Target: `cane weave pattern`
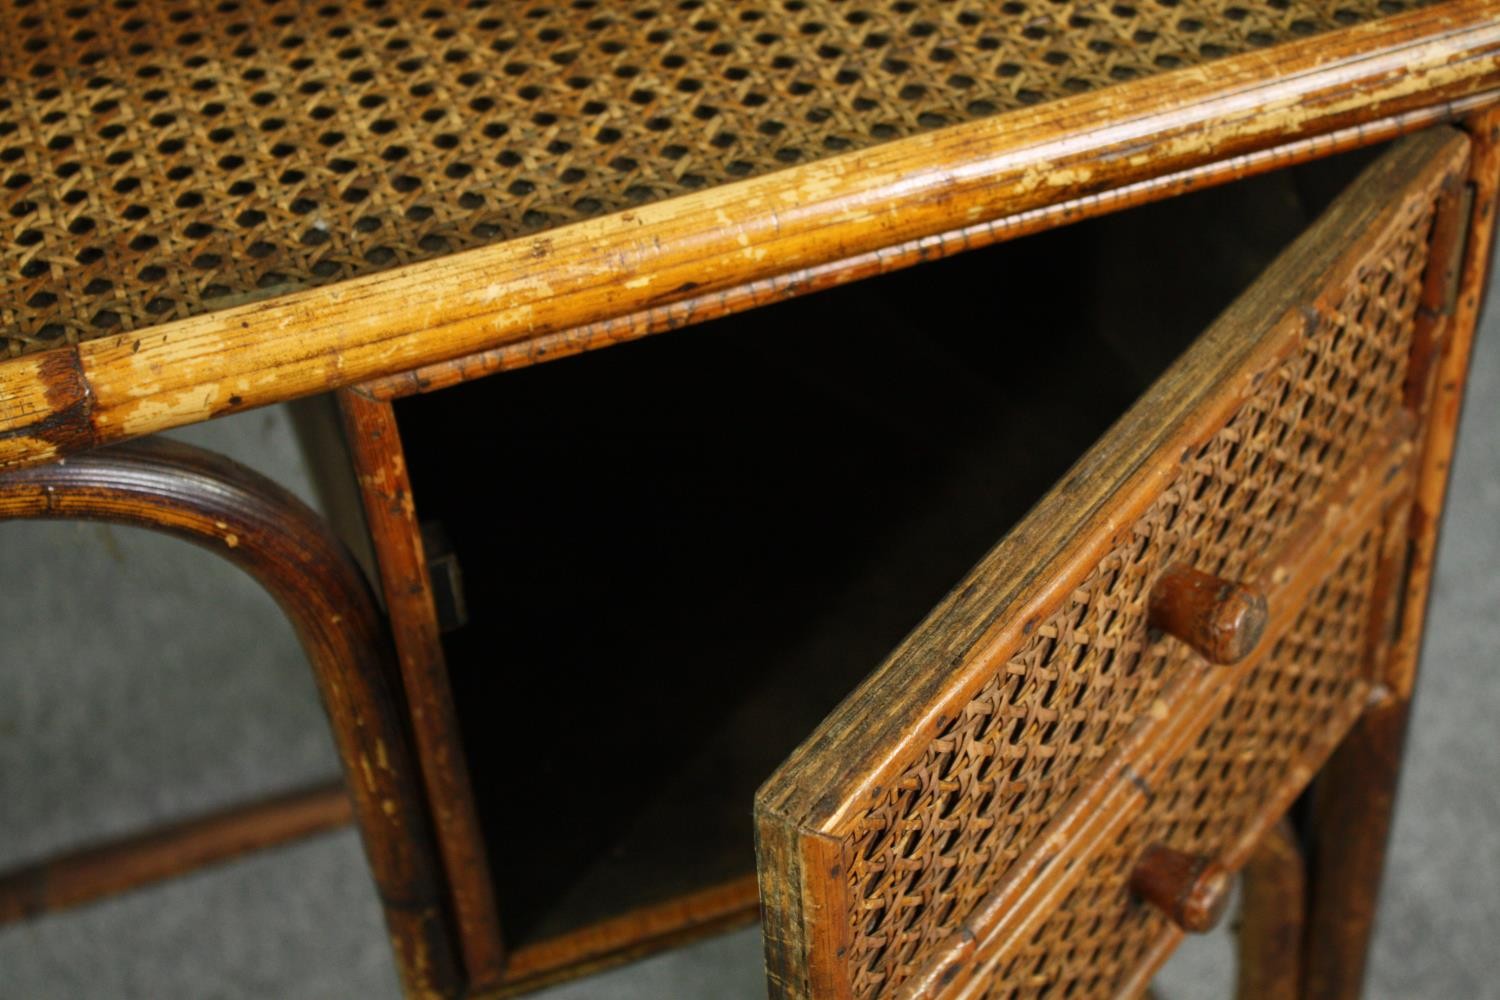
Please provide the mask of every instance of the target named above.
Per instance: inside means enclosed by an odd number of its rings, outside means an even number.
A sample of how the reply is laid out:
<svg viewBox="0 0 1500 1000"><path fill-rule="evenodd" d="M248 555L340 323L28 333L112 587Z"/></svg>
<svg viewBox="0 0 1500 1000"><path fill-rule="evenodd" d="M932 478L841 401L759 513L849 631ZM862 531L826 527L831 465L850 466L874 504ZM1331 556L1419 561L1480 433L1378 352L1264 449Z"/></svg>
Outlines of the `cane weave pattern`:
<svg viewBox="0 0 1500 1000"><path fill-rule="evenodd" d="M500 0L5 0L9 14L0 48L0 207L8 223L0 253L0 357L115 333L526 234L828 155L1390 14L1420 0L1005 0L825 0L542 3Z"/></svg>
<svg viewBox="0 0 1500 1000"><path fill-rule="evenodd" d="M1133 900L1127 886L1131 871L1146 847L1159 844L1207 857L1221 857L1249 830L1276 792L1290 783L1301 786L1342 735L1341 720L1347 721L1366 697L1363 655L1379 545L1371 532L1342 561L1333 576L1318 587L1295 622L1238 687L1216 719L1165 775L1146 809L1111 847L1091 860L1081 880L1023 948L1007 958L986 995L991 1000L1043 997L1114 997L1142 964L1170 925L1152 906Z"/></svg>
<svg viewBox="0 0 1500 1000"><path fill-rule="evenodd" d="M1400 402L1433 215L1430 195L1410 198L1393 236L1372 246L1336 307L1323 312L1298 349L1262 380L1260 388L1213 437L1188 458L1170 486L1058 610L1045 620L884 792L856 815L844 842L847 912L852 925L848 962L855 997L883 997L912 974L966 918L1157 694L1165 677L1195 658L1173 639L1151 643L1145 622L1150 588L1160 571L1179 561L1236 580L1256 581L1302 514L1312 511L1334 480L1358 458Z"/></svg>

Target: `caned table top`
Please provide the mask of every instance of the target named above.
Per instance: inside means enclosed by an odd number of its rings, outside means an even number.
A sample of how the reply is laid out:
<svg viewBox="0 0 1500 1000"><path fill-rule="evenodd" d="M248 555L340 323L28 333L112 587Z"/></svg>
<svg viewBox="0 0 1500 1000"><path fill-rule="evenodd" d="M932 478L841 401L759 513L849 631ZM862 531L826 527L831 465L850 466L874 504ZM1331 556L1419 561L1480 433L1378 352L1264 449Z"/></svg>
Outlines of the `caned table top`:
<svg viewBox="0 0 1500 1000"><path fill-rule="evenodd" d="M11 0L0 44L0 182L7 222L0 252L0 465L37 461L81 447L556 334L978 226L1271 148L1465 100L1500 86L1500 0L1453 0L1419 8L1399 0L836 0L528 3L518 0Z"/></svg>

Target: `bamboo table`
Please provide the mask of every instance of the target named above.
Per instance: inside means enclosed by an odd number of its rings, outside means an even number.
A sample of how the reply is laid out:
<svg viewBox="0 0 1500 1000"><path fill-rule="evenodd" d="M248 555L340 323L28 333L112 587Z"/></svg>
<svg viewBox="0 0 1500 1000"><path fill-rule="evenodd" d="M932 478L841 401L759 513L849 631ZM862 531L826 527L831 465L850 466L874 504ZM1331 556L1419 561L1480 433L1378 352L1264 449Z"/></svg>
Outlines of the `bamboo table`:
<svg viewBox="0 0 1500 1000"><path fill-rule="evenodd" d="M821 997L1102 995L1141 989L1184 931L1208 926L1232 870L1247 871L1243 995L1358 994L1467 356L1486 274L1500 142L1500 0L1304 0L651 2L15 0L0 54L0 180L9 221L0 251L0 516L130 522L196 540L253 573L293 617L318 677L408 993L417 997L513 993L762 915L773 993ZM759 884L747 869L543 933L513 932L494 765L481 763L473 714L505 700L449 672L464 596L447 541L420 523L440 475L483 492L484 448L456 428L418 436L483 379L847 285L918 290L878 275L951 273L935 261L1257 176L1275 177L1400 137L1156 384L1110 430L1024 519L1032 495L984 543L999 542L887 659L767 782L755 804ZM382 595L320 518L252 472L147 434L320 393L338 398ZM0 877L0 913L14 919L345 820L346 800L326 788ZM1275 708L1278 662L1320 643L1324 626L1366 638L1326 683L1335 700ZM1300 750L1226 786L1211 784L1207 736ZM707 354L649 386L663 393L717 358ZM1281 818L1320 770L1301 827ZM769 352L815 366L796 332ZM842 321L807 298L806 332ZM1000 703L1026 706L1002 749ZM1063 721L1076 722L1076 753L1052 742ZM960 289L927 308L948 324ZM1169 797L1189 757L1204 770ZM1221 804L1213 841L1202 802Z"/></svg>

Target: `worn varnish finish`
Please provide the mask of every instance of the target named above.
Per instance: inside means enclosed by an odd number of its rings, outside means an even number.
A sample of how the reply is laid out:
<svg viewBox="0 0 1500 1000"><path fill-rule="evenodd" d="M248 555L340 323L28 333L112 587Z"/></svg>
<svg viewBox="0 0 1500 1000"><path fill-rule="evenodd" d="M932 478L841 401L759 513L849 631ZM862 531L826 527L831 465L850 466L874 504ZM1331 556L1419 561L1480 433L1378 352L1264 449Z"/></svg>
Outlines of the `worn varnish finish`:
<svg viewBox="0 0 1500 1000"><path fill-rule="evenodd" d="M52 466L13 471L0 478L0 518L100 521L150 529L196 543L244 570L266 589L289 618L311 662L346 775L347 784L408 994L414 997L454 997L461 987L458 963L450 947L449 915L398 698L393 690L388 636L363 576L317 515L286 491L253 472L201 449L155 439L107 449ZM166 869L166 864L138 845L126 856ZM228 831L212 830L210 852L222 851ZM184 849L204 848L203 839L177 840ZM180 869L196 859L181 858Z"/></svg>
<svg viewBox="0 0 1500 1000"><path fill-rule="evenodd" d="M688 326L952 255L1076 222L1372 145L1462 117L1466 112L1500 102L1500 92L1490 91L1214 162L1117 188L813 267L593 323L364 382L360 390L379 398L394 398L451 387L462 382Z"/></svg>
<svg viewBox="0 0 1500 1000"><path fill-rule="evenodd" d="M375 549L405 695L437 839L450 891L467 975L471 986L487 986L499 981L504 955L491 878L459 737L426 562L398 428L389 403L373 401L359 392L340 392L340 406Z"/></svg>
<svg viewBox="0 0 1500 1000"><path fill-rule="evenodd" d="M851 845L862 845L861 825L881 817L881 831L898 822L914 842L920 828L883 803L890 796L933 795L916 764L924 753L946 760L947 730L968 725L965 704L1084 578L1177 473L1178 456L1191 456L1237 409L1255 400L1255 387L1315 327L1348 321L1341 301L1364 283L1403 289L1396 300L1378 308L1391 361L1362 360L1380 372L1382 404L1366 403L1368 420L1397 416L1412 311L1425 264L1425 238L1432 215L1433 191L1465 163L1463 141L1439 131L1408 141L1383 160L1304 237L1062 483L798 753L762 791L758 804L768 961L779 993L794 996L884 996L897 969L915 969L946 932L934 928L909 938L910 958L882 958L907 919L874 933L876 909L868 919L845 911ZM930 982L933 989L971 971L961 955L1006 947L986 915L963 923L973 937ZM1243 572L1243 560L1266 556L1267 542L1246 537L1230 553L1225 575ZM963 918L965 904L929 902L909 911L923 921ZM1024 896L1002 897L985 902L985 913L1013 924ZM1363 449L1354 425L1342 424L1340 448L1350 461ZM889 913L906 891L919 901L925 891L894 888L878 902ZM1393 287L1370 264L1390 260L1401 274ZM901 879L925 879L929 861L918 857ZM963 854L943 884L966 885ZM962 839L984 830L953 814ZM1297 504L1281 503L1278 517L1295 518ZM1036 842L1017 840L1040 861Z"/></svg>
<svg viewBox="0 0 1500 1000"><path fill-rule="evenodd" d="M1455 0L1438 6L1284 45L999 115L565 227L547 233L404 268L20 358L0 364L0 465L32 464L90 443L113 441L531 339L1097 193L1234 156L1465 97L1500 85L1500 0Z"/></svg>

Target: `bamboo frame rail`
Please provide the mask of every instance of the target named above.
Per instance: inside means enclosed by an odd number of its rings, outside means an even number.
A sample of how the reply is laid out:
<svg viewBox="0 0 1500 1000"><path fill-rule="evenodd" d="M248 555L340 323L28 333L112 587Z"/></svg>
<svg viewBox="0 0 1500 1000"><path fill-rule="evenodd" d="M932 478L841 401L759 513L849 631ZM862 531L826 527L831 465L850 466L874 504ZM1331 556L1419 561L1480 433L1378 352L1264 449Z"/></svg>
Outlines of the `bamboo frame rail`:
<svg viewBox="0 0 1500 1000"><path fill-rule="evenodd" d="M229 808L122 839L87 847L0 873L0 925L83 904L256 851L345 826L353 819L352 805L341 781Z"/></svg>
<svg viewBox="0 0 1500 1000"><path fill-rule="evenodd" d="M1500 91L1491 90L1277 146L1224 159L1063 202L758 281L612 318L363 382L350 391L383 401L438 390L471 380L703 322L1039 232L1381 143L1439 124L1461 120L1466 114L1500 104Z"/></svg>
<svg viewBox="0 0 1500 1000"><path fill-rule="evenodd" d="M499 981L506 969L507 959L484 840L475 807L435 613L430 580L399 430L391 404L372 401L355 392L339 393L340 407L355 469L365 501L366 517L379 554L379 570L395 651L438 848L448 875L457 936L471 986L485 986Z"/></svg>

